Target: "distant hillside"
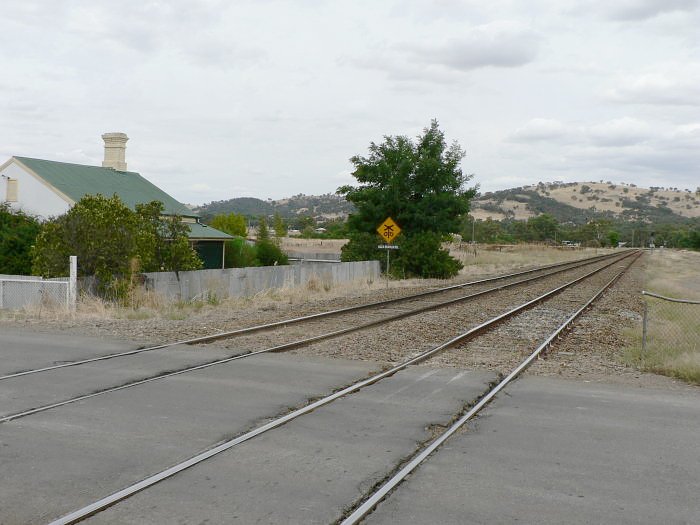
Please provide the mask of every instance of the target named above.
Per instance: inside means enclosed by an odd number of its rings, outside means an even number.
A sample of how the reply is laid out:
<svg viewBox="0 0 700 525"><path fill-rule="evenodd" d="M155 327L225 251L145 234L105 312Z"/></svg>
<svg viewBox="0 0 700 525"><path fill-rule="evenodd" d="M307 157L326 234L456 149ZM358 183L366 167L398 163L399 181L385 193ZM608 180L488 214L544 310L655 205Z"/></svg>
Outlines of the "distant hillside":
<svg viewBox="0 0 700 525"><path fill-rule="evenodd" d="M271 201L265 201L256 198L242 197L219 201L214 201L210 203L194 208L195 212L206 218L209 218L216 215L234 213L250 216L268 215L274 213Z"/></svg>
<svg viewBox="0 0 700 525"><path fill-rule="evenodd" d="M196 212L206 219L219 214L237 213L252 217L257 217L261 215L272 215L278 212L282 217L289 218L305 215L313 217L318 221L326 220L341 217L345 217L354 210L353 205L340 196L333 194L328 194L317 196L309 196L301 194L289 198L277 200L263 200L255 198L235 198L223 201L217 201L194 208Z"/></svg>
<svg viewBox="0 0 700 525"><path fill-rule="evenodd" d="M700 195L695 191L656 187L640 188L632 184L616 184L600 182L568 183L554 182L522 187L483 194L472 201L472 213L478 220L490 217L495 221L507 218L524 219L544 213L549 213L562 222L583 223L586 219L597 218L613 218L628 221L667 223L683 222L688 219L700 217Z"/></svg>
<svg viewBox="0 0 700 525"><path fill-rule="evenodd" d="M606 218L634 222L678 223L700 218L700 193L695 191L656 187L640 188L632 184L616 184L601 182L567 183L553 182L486 193L475 198L471 204L471 214L478 219L492 218L493 220L514 219L522 220L544 213L552 214L559 222L581 224L592 218ZM252 217L277 213L286 218L291 218L305 215L313 217L320 222L339 217L345 217L354 210L353 205L340 196L333 194L314 196L300 194L289 198L277 200L264 200L253 198L237 198L214 202L193 208L206 219L218 214L237 213Z"/></svg>

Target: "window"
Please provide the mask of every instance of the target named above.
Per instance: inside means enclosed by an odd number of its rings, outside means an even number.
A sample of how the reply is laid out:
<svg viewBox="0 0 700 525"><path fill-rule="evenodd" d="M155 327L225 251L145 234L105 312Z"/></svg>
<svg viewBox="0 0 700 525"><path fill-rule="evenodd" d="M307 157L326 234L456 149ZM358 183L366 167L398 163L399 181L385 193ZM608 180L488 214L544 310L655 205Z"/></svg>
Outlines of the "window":
<svg viewBox="0 0 700 525"><path fill-rule="evenodd" d="M17 202L18 198L18 179L12 179L8 178L7 181L6 202Z"/></svg>

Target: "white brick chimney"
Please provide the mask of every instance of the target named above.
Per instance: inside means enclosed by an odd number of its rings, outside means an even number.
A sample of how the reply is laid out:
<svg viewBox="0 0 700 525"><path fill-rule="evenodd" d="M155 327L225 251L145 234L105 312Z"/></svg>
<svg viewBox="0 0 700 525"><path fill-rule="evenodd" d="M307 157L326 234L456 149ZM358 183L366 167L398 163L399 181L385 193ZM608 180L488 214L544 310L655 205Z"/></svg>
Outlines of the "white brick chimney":
<svg viewBox="0 0 700 525"><path fill-rule="evenodd" d="M125 159L126 142L129 140L125 133L114 132L116 133L106 133L102 135L104 142L104 160L101 166L121 171L127 171L127 165Z"/></svg>

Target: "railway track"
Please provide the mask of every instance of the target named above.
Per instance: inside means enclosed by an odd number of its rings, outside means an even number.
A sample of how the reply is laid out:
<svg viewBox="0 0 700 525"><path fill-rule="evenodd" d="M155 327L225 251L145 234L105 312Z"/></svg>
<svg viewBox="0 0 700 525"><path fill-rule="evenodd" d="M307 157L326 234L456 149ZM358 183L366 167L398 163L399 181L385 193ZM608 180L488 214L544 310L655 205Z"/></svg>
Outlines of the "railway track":
<svg viewBox="0 0 700 525"><path fill-rule="evenodd" d="M390 377L412 365L424 362L449 348L461 345L528 311L539 307L556 298L562 311L568 309L564 322L558 324L528 356L492 389L488 390L477 404L459 417L456 422L431 443L419 451L404 464L398 465L396 469L379 487L348 508L343 519L344 524L356 523L364 517L412 471L462 426L485 406L504 388L519 375L562 335L565 331L604 291L608 289L637 258L640 253L627 253L624 258L614 260L555 287L535 297L505 311L391 368L351 385L229 440L173 466L55 520L52 525L76 523L192 467L309 413L315 412L322 407ZM591 286L596 290L591 293Z"/></svg>
<svg viewBox="0 0 700 525"><path fill-rule="evenodd" d="M363 519L404 480L446 442L450 438L481 412L503 389L515 380L537 360L553 346L556 342L595 301L618 280L631 264L602 284L594 294L583 300L583 304L577 308L549 333L543 336L543 341L523 359L514 366L511 371L481 397L475 405L471 407L437 437L411 458L396 472L389 476L386 480L359 502L346 512L346 517L339 521L340 525L354 525Z"/></svg>
<svg viewBox="0 0 700 525"><path fill-rule="evenodd" d="M259 345L257 349L251 349L234 355L156 373L142 378L128 379L121 384L105 386L98 381L92 391L84 392L56 401L42 403L41 399L35 400L21 409L0 415L0 424L104 395L233 362L265 353L286 351L309 346L355 332L366 331L374 327L450 307L471 301L482 300L495 294L513 289L530 288L535 282L542 290L551 285L546 282L572 271L582 272L589 265L607 265L621 257L630 256L630 252L621 255L597 257L573 264L547 266L543 271L535 272L531 270L444 288L402 298L303 317L239 330L227 333L227 337L253 337L249 344ZM34 373L47 372L60 373L61 369L82 365L88 365L116 357L135 356L151 350L167 348L181 343L174 343L130 352L113 354L105 359L97 358L68 363L5 376L1 379L19 380ZM440 332L449 333L450 325L459 322L464 315L477 320L486 318L495 307L486 305L473 306L471 312L457 311L448 317L432 320L430 325L441 326ZM304 322L315 322L320 318L336 316L341 312L354 314L355 320L338 319L337 324L350 324L327 332L322 325L316 327L319 333L307 337L310 328ZM279 328L290 324L300 324L296 332L277 333L263 340L258 334L262 330ZM438 302L430 301L426 305L424 298L446 293L453 295ZM408 308L386 312L387 305L407 304ZM461 292L465 287L481 285L481 289L465 295ZM366 309L378 309L380 314L368 320ZM510 282L489 287L483 285L507 278ZM510 292L514 297L522 295L523 291ZM222 339L224 335L218 334L207 338ZM286 337L286 342L277 342L280 336ZM540 291L535 288L528 293L536 294ZM56 397L47 391L46 398ZM532 273L539 275L518 278Z"/></svg>
<svg viewBox="0 0 700 525"><path fill-rule="evenodd" d="M26 370L20 370L0 376L0 381L103 361L116 359L174 347L182 345L191 345L204 344L225 339L231 339L299 324L307 325L312 322L349 314L364 313L371 310L381 311L389 307L402 304L406 305L438 295L444 295L489 284L494 282L511 280L523 276L542 273L538 278L556 274L569 269L596 263L596 262L619 257L619 254L608 254L584 259L554 264L517 272L471 281L397 298L369 303L321 312L289 319L285 319L264 324L156 345L103 355ZM390 315L377 322L388 322L399 317ZM429 309L430 305L423 309L415 309L416 314ZM505 286L488 290L494 291ZM443 301L447 307L449 302ZM526 278L522 283L529 282ZM458 298L456 302L465 298Z"/></svg>

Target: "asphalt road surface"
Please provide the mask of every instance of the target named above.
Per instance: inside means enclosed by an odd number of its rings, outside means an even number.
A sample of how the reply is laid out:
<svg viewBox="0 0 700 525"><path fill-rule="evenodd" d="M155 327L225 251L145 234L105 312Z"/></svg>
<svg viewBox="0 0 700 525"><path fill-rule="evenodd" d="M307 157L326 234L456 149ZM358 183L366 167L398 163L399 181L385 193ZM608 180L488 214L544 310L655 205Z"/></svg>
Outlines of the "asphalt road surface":
<svg viewBox="0 0 700 525"><path fill-rule="evenodd" d="M700 391L662 391L529 377L522 379L508 389L508 395L498 398L468 431L455 436L375 510L367 524L411 523L472 524L501 523L580 524L698 524L700 518Z"/></svg>

